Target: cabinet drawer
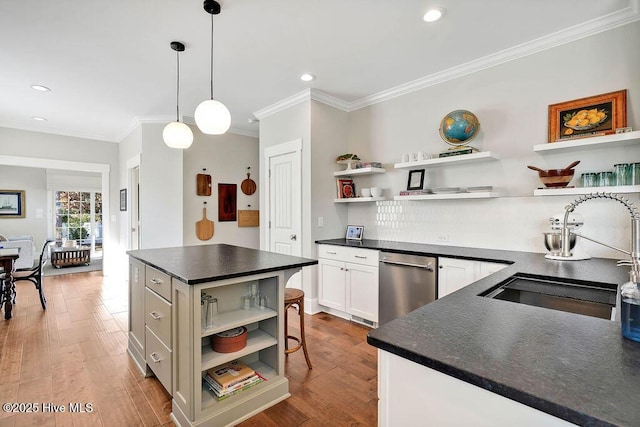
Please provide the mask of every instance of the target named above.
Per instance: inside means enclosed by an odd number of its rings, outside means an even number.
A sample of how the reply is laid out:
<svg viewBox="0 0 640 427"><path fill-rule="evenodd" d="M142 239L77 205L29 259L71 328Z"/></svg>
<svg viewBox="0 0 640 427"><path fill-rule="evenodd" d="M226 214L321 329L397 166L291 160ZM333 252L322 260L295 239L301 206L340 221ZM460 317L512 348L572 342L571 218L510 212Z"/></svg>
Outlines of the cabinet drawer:
<svg viewBox="0 0 640 427"><path fill-rule="evenodd" d="M150 266L146 265L145 275L146 281L145 283L147 287L153 290L170 302L171 302L171 277L168 275Z"/></svg>
<svg viewBox="0 0 640 427"><path fill-rule="evenodd" d="M171 343L171 304L154 292L147 288L145 288L145 322L147 327L170 349L172 348Z"/></svg>
<svg viewBox="0 0 640 427"><path fill-rule="evenodd" d="M169 394L172 394L172 351L166 347L154 333L147 327L145 336L146 340L146 362L155 375L165 388Z"/></svg>
<svg viewBox="0 0 640 427"><path fill-rule="evenodd" d="M318 252L318 256L322 258L355 263L372 266L377 266L379 262L379 252L375 250L355 248L350 247L327 245L319 245Z"/></svg>

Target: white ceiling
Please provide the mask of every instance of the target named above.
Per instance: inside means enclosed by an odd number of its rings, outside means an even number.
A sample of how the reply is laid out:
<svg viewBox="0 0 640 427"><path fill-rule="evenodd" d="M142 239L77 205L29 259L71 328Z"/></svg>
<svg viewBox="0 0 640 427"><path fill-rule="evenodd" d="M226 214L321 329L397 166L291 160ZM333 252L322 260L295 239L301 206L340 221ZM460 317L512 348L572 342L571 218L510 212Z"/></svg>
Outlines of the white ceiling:
<svg viewBox="0 0 640 427"><path fill-rule="evenodd" d="M215 98L225 103L232 113L232 130L257 135L258 125L247 123L253 113L308 88L315 88L354 106L366 105L394 88L417 79L425 79L449 69L510 49L526 52L638 19L638 0L274 0L222 0L222 13L215 18ZM175 52L168 47L172 39L184 42L187 50L181 54L181 113L191 117L198 103L209 97L210 16L202 8L202 0L1 0L0 5L0 121L0 126L11 127L118 142L136 120L169 121L175 116ZM430 6L445 7L447 16L434 24L426 24L421 17ZM303 71L313 73L318 78L309 84L298 80ZM29 88L34 83L50 87L53 91L43 94ZM33 116L47 117L47 122L34 122Z"/></svg>

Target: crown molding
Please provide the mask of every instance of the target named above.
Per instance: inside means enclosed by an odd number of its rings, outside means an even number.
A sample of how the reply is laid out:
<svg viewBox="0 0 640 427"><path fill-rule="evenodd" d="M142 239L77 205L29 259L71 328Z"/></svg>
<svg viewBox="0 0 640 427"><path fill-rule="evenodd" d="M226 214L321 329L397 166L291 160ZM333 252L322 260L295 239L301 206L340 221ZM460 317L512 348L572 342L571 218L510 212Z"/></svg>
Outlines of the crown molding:
<svg viewBox="0 0 640 427"><path fill-rule="evenodd" d="M135 116L131 121L128 127L122 132L117 136L116 141L121 142L127 137L136 129L143 124L153 124L168 123L174 121L174 116Z"/></svg>
<svg viewBox="0 0 640 427"><path fill-rule="evenodd" d="M319 90L311 88L303 90L303 91L291 96L253 113L256 118L260 120L273 114L277 113L300 103L311 100L314 100L343 111L348 112L349 111L349 103L343 100Z"/></svg>
<svg viewBox="0 0 640 427"><path fill-rule="evenodd" d="M94 140L105 142L116 143L118 141L111 136L77 132L71 132L64 130L53 128L44 128L41 126L27 126L20 124L9 122L4 122L0 121L0 127L19 130L42 133L56 135L85 139Z"/></svg>
<svg viewBox="0 0 640 427"><path fill-rule="evenodd" d="M348 103L348 111L353 111L432 86L530 55L624 25L635 21L640 20L640 0L631 0L628 7L619 11L565 29L472 61L406 83Z"/></svg>
<svg viewBox="0 0 640 427"><path fill-rule="evenodd" d="M253 114L256 118L260 120L273 114L277 113L300 103L311 99L311 89L305 89L303 91L293 95L255 112Z"/></svg>
<svg viewBox="0 0 640 427"><path fill-rule="evenodd" d="M349 112L350 110L350 103L321 91L316 89L310 89L310 99L317 101L337 109L342 111Z"/></svg>

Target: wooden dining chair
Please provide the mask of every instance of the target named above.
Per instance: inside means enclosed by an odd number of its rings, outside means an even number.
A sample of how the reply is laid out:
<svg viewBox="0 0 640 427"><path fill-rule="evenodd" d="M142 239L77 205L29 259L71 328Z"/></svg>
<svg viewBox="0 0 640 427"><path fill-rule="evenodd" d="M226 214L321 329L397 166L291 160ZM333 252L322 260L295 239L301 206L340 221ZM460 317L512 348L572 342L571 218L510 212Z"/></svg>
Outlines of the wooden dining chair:
<svg viewBox="0 0 640 427"><path fill-rule="evenodd" d="M48 246L54 241L51 239L47 239L44 244L38 261L33 267L26 269L19 269L12 274L14 282L27 280L33 283L38 291L40 300L43 310L46 309L46 299L43 287L43 269L47 259L46 252Z"/></svg>

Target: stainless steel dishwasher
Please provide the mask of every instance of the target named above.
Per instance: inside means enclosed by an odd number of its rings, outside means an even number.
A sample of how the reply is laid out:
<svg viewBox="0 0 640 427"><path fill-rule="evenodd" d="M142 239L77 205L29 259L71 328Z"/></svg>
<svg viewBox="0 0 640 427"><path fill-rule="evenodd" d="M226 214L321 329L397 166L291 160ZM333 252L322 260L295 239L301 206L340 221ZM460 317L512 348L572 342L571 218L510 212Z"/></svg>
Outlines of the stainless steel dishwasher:
<svg viewBox="0 0 640 427"><path fill-rule="evenodd" d="M428 303L435 301L437 293L436 286L436 269L437 259L431 257L381 252L379 262L379 326L402 316Z"/></svg>

